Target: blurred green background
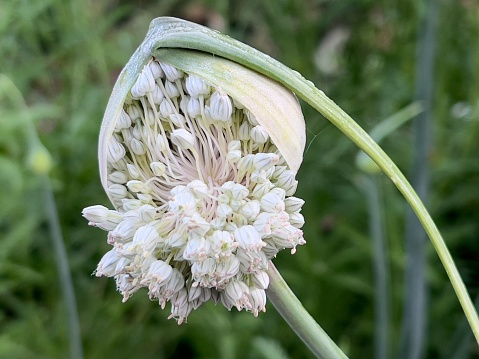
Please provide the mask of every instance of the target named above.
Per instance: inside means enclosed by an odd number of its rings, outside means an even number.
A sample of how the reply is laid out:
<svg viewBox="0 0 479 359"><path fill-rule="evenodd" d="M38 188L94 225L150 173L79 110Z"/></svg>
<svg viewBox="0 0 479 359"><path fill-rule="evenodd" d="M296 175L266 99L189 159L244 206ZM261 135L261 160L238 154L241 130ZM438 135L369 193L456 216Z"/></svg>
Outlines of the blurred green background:
<svg viewBox="0 0 479 359"><path fill-rule="evenodd" d="M309 358L313 357L269 303L267 312L255 318L249 313L228 312L221 306L205 305L191 314L186 325L179 326L141 291L123 305L112 279L91 277L97 263L108 248L105 232L89 227L81 215L82 208L95 204L109 205L98 178L96 146L101 118L116 77L145 35L151 18L162 16L177 16L213 27L276 58L313 81L367 130L414 102L422 69L418 71L418 53L429 45L421 42L421 20L435 19L435 51L432 62L433 78L426 81L432 92L432 109L428 131L432 142L426 156L429 179L428 206L446 240L473 299L479 294L479 161L475 156L479 155L479 0L438 0L433 15L426 0L278 0L208 1L44 0L40 1L4 0L0 4L0 232L0 358L69 358L68 322L51 234L52 219L48 209L48 186L53 190L75 291L84 358ZM307 127L308 141L297 196L307 200L304 206L306 244L293 257L285 250L274 262L305 307L350 358L403 358L401 339L403 321L406 267L405 228L408 206L385 175L369 175L356 165L357 148L309 106L303 106ZM476 358L479 350L468 330L460 306L432 246L427 241L425 250L427 294L424 335L416 344L423 358ZM414 176L412 166L415 152L412 122L405 123L380 143L409 178ZM378 331L375 268L381 268L386 277L379 294L388 309L387 329ZM371 227L382 229L383 259L374 254ZM41 173L48 169L48 152L51 156L50 183ZM43 153L38 137L48 151Z"/></svg>

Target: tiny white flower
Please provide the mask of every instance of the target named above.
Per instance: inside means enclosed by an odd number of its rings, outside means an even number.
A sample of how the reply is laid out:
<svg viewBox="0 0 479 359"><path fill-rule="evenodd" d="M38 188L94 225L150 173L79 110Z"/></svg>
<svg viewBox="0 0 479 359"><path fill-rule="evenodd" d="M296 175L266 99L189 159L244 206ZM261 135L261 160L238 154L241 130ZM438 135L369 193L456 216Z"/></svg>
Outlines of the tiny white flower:
<svg viewBox="0 0 479 359"><path fill-rule="evenodd" d="M116 171L109 174L108 179L113 182L116 183L121 184L125 184L128 180L128 176L125 172L121 171Z"/></svg>
<svg viewBox="0 0 479 359"><path fill-rule="evenodd" d="M95 272L95 275L99 277L100 276L111 276L115 274L115 269L118 262L121 258L121 257L118 252L114 249L112 249L103 256L99 263Z"/></svg>
<svg viewBox="0 0 479 359"><path fill-rule="evenodd" d="M199 77L195 75L190 75L186 78L185 82L185 86L189 94L194 98L199 98L197 97L208 95L210 92L210 86L207 85L206 82Z"/></svg>
<svg viewBox="0 0 479 359"><path fill-rule="evenodd" d="M268 275L265 271L258 271L258 272L251 274L252 281L255 286L256 287L260 289L267 289L269 285L270 279Z"/></svg>
<svg viewBox="0 0 479 359"><path fill-rule="evenodd" d="M253 226L249 225L245 225L235 230L234 235L240 246L242 248L247 251L259 251L265 244L261 239L261 237L258 232Z"/></svg>
<svg viewBox="0 0 479 359"><path fill-rule="evenodd" d="M168 81L174 82L179 79L180 79L184 76L183 72L168 64L164 63L160 63L160 65Z"/></svg>
<svg viewBox="0 0 479 359"><path fill-rule="evenodd" d="M259 144L263 144L267 142L269 138L269 136L267 132L262 126L258 125L251 129L251 139L255 142Z"/></svg>
<svg viewBox="0 0 479 359"><path fill-rule="evenodd" d="M162 176L164 175L166 171L166 167L164 163L158 162L153 162L149 164L152 171L155 176Z"/></svg>
<svg viewBox="0 0 479 359"><path fill-rule="evenodd" d="M124 146L121 144L113 137L110 142L108 149L108 160L111 162L117 162L123 158L125 156L126 152Z"/></svg>
<svg viewBox="0 0 479 359"><path fill-rule="evenodd" d="M88 221L95 223L101 223L107 221L109 212L108 208L104 206L100 205L93 205L95 206L90 206L83 209L82 214Z"/></svg>
<svg viewBox="0 0 479 359"><path fill-rule="evenodd" d="M179 147L180 149L185 150L191 149L194 145L195 141L193 136L191 133L184 129L175 129L171 134L171 139L172 143Z"/></svg>
<svg viewBox="0 0 479 359"><path fill-rule="evenodd" d="M210 96L210 104L209 108L211 119L219 121L226 121L230 119L233 110L233 106L231 100L228 95L222 92L216 91Z"/></svg>

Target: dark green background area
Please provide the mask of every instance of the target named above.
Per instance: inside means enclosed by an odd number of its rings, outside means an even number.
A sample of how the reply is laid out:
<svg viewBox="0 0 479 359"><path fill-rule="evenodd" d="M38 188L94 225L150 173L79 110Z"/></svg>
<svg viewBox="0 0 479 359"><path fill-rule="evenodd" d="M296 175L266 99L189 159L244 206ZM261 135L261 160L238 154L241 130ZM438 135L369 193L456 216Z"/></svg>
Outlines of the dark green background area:
<svg viewBox="0 0 479 359"><path fill-rule="evenodd" d="M80 214L84 206L109 203L99 181L96 145L102 116L116 76L144 37L152 17L177 16L213 27L274 57L311 80L367 130L414 101L415 90L419 24L428 11L424 0L281 0L203 1L49 0L37 1L5 0L0 3L0 72L11 80L24 98L27 108L12 99L12 88L0 87L0 358L65 358L69 357L67 321L45 208L43 183L27 164L34 148L28 130L32 124L54 161L50 174L76 294L85 358L158 358L309 358L313 357L271 305L258 318L208 303L190 315L187 324L179 326L142 290L123 305L113 280L90 275L108 248L105 232L89 227ZM369 209L364 186L366 175L355 165L356 147L318 113L304 105L308 139L303 166L298 173L299 187L296 195L307 201L303 208L306 244L293 255L284 250L274 262L292 289L317 321L351 358L372 358L374 350L374 285L372 245L368 228ZM437 2L436 35L431 126L432 148L428 156L430 187L428 207L443 234L473 299L479 294L479 92L479 0L441 0ZM465 326L464 316L446 275L430 243L426 243L428 292L425 358L476 358L479 351ZM391 358L398 358L402 320L406 258L404 233L407 205L385 175L376 176L383 210L381 224L387 233L391 319L388 350ZM409 122L383 140L381 144L409 178L414 156L412 126Z"/></svg>

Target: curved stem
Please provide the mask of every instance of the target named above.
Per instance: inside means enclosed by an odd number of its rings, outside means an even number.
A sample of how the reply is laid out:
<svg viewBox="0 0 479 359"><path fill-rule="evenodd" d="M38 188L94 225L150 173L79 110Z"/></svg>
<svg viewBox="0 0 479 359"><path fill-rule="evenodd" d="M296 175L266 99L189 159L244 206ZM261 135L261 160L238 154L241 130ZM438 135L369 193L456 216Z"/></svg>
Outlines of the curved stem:
<svg viewBox="0 0 479 359"><path fill-rule="evenodd" d="M288 286L272 262L270 261L268 265L268 274L270 278L270 283L267 292L268 298L289 325L301 339L318 358L326 359L347 358L347 357L310 315Z"/></svg>

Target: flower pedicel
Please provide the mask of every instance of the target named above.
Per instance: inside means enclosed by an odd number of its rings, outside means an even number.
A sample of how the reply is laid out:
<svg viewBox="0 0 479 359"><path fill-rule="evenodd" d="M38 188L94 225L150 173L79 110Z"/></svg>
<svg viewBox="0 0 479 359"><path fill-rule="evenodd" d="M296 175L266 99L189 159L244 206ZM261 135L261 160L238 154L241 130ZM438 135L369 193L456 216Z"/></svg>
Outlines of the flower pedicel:
<svg viewBox="0 0 479 359"><path fill-rule="evenodd" d="M100 140L100 166L102 182L116 210L97 205L85 208L83 214L90 224L108 232L108 243L113 247L101 260L95 272L97 276L113 277L124 301L141 288L147 288L150 299L158 300L162 308L171 302L171 316L180 324L186 320L190 312L209 300L220 302L227 308L245 309L257 316L260 311L265 311L266 297L265 291L269 285L268 263L281 249L288 248L294 253L297 246L305 243L301 229L305 221L300 213L304 201L293 196L297 186L295 175L302 160L305 140L305 128L299 104L293 94L277 83L228 60L192 53L194 66L182 70L152 57L147 63L131 88L114 120L104 118ZM202 67L212 70L202 76Z"/></svg>

